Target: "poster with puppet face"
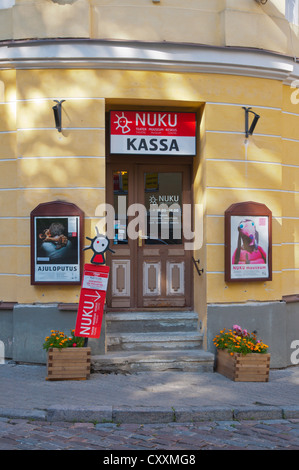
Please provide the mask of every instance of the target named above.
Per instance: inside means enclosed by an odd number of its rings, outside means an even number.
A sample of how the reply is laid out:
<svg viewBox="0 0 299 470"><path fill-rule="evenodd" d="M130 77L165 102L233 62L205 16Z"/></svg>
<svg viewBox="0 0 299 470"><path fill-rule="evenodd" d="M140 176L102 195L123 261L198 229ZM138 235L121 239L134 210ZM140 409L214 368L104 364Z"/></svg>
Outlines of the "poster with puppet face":
<svg viewBox="0 0 299 470"><path fill-rule="evenodd" d="M230 242L231 254L231 264L230 269L231 279L267 279L269 276L269 262L268 258L269 244L269 218L266 216L237 216L231 216L231 238Z"/></svg>

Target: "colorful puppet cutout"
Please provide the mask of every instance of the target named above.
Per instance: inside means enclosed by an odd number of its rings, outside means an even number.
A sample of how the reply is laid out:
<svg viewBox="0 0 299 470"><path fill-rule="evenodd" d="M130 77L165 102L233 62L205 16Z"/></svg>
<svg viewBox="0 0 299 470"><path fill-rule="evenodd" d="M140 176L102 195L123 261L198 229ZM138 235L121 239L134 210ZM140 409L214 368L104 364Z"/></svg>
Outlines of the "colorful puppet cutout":
<svg viewBox="0 0 299 470"><path fill-rule="evenodd" d="M85 237L92 242L90 246L83 249L84 250L92 249L93 253L93 255L90 262L93 264L101 265L106 263L104 252L109 251L115 253L112 249L109 248L109 240L105 235L99 234L97 227L95 228L97 233L96 237L93 238Z"/></svg>

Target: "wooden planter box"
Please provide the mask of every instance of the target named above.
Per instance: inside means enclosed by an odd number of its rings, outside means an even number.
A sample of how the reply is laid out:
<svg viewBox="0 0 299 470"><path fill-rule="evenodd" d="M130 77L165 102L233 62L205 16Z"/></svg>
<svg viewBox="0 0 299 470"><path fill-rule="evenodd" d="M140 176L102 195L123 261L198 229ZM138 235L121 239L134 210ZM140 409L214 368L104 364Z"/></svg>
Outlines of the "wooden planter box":
<svg viewBox="0 0 299 470"><path fill-rule="evenodd" d="M65 349L52 348L48 350L47 371L47 375L46 380L85 380L90 377L91 354L91 349L88 347L83 347L81 348L63 348Z"/></svg>
<svg viewBox="0 0 299 470"><path fill-rule="evenodd" d="M245 355L239 353L235 353L231 356L229 352L225 350L217 350L216 367L216 371L234 381L245 382L268 382L269 378L270 362L270 353L262 354L252 353Z"/></svg>

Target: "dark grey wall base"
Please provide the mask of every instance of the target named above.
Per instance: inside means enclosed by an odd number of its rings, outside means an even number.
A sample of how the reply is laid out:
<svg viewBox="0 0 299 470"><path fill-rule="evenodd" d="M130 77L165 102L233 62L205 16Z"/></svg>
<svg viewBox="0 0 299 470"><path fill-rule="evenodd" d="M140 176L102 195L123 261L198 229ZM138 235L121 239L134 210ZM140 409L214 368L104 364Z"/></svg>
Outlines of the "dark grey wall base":
<svg viewBox="0 0 299 470"><path fill-rule="evenodd" d="M291 356L294 351L291 346L294 340L299 340L299 302L287 303L283 301L279 302L251 302L244 304L210 304L207 308L207 343L209 351L215 353L215 348L213 344L213 338L224 328L228 329L237 324L246 329L252 331L256 330L259 339L268 345L271 356L270 368L280 368L292 365Z"/></svg>
<svg viewBox="0 0 299 470"><path fill-rule="evenodd" d="M210 304L207 308L207 348L209 352L215 353L215 348L213 344L213 338L222 328L231 328L235 323L251 331L256 330L259 338L269 345L269 351L271 355L271 368L280 368L292 365L291 357L298 349L297 360L299 360L299 346L291 346L294 341L299 341L299 302L251 302L244 304ZM5 358L20 362L37 363L46 364L46 353L42 348L44 339L52 329L60 330L68 334L75 326L77 311L57 304L41 304L31 305L14 304L16 305L2 305L0 312L0 339L4 344ZM105 341L105 322L103 318L101 334L99 339L89 339L88 344L92 350L92 355L104 355L106 350Z"/></svg>
<svg viewBox="0 0 299 470"><path fill-rule="evenodd" d="M46 336L50 335L51 330L59 330L68 335L71 330L75 328L77 311L68 309L64 310L61 304L45 304L27 305L17 304L11 308L0 310L0 341L4 341L5 354L5 358L20 362L37 363L46 364L46 351L42 349L43 343ZM92 350L92 354L100 355L105 353L105 323L103 319L101 335L100 339L88 339L88 345Z"/></svg>

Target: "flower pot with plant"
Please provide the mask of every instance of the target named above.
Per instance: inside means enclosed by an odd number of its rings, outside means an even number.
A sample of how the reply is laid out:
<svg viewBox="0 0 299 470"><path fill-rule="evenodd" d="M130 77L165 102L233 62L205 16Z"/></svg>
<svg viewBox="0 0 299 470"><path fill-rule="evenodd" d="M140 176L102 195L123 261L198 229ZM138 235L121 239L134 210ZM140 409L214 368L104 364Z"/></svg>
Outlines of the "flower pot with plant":
<svg viewBox="0 0 299 470"><path fill-rule="evenodd" d="M84 338L74 336L74 330L70 331L72 335L68 336L63 332L56 330L51 330L51 334L45 338L43 347L47 352L47 375L46 380L86 380L90 375L91 351L89 347L84 347Z"/></svg>
<svg viewBox="0 0 299 470"><path fill-rule="evenodd" d="M251 333L235 324L232 329L227 330L225 329L221 330L219 334L214 337L214 344L217 348L216 365L216 371L234 381L251 382L268 382L269 378L270 360L270 353L268 353L268 346L258 339L255 332Z"/></svg>

